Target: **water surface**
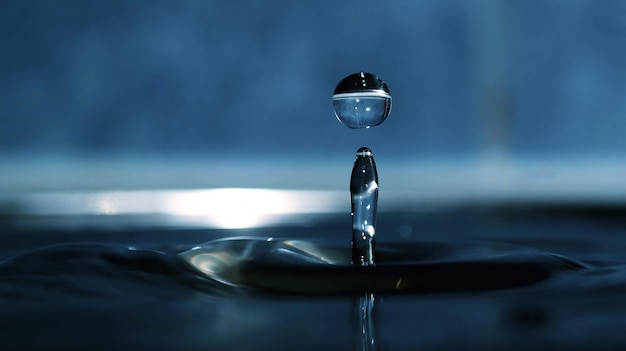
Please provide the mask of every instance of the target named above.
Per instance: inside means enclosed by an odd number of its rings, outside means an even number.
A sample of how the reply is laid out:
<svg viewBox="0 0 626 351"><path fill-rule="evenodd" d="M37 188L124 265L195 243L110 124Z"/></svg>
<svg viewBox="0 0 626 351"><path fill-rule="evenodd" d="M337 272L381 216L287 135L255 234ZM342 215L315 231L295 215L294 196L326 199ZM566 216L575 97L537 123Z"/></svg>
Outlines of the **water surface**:
<svg viewBox="0 0 626 351"><path fill-rule="evenodd" d="M504 211L470 210L452 213L398 213L381 215L378 225L380 257L379 272L355 272L350 265L350 215L322 215L302 226L294 225L247 229L193 229L135 228L108 230L89 228L24 229L9 218L3 219L0 276L0 292L3 316L0 322L3 349L132 348L210 350L341 350L364 349L359 332L364 289L376 290L378 278L384 280L395 274L415 280L405 289L382 286L373 296L370 332L381 350L450 349L612 349L626 344L623 330L626 325L620 306L626 305L626 273L624 262L626 221L621 210L508 210ZM185 253L216 247L214 240L243 236L252 242L273 242L274 253L261 245L254 255L245 256L240 262L226 261L233 267L247 267L248 277L240 281L221 281L185 261ZM281 249L282 238L298 244L295 249ZM405 262L421 269L399 272ZM366 285L349 283L356 276Z"/></svg>

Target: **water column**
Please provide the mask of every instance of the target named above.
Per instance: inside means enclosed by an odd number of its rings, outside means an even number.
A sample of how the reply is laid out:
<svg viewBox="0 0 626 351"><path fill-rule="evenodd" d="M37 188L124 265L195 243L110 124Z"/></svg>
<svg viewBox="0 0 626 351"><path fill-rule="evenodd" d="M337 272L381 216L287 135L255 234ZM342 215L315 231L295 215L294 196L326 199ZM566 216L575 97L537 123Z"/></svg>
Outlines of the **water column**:
<svg viewBox="0 0 626 351"><path fill-rule="evenodd" d="M375 264L374 242L378 193L378 177L371 149L362 146L357 152L355 161L351 176L350 185L352 216L352 263L361 266L370 266ZM376 126L384 122L388 116L391 108L391 95L385 82L378 76L370 73L360 72L348 76L339 82L333 94L333 105L337 119L346 126L352 129L369 128Z"/></svg>
<svg viewBox="0 0 626 351"><path fill-rule="evenodd" d="M371 266L375 264L374 256L375 244L375 234L378 194L378 179L377 172L372 153L370 149L366 147L362 147L357 152L350 183L352 226L352 264L362 266Z"/></svg>

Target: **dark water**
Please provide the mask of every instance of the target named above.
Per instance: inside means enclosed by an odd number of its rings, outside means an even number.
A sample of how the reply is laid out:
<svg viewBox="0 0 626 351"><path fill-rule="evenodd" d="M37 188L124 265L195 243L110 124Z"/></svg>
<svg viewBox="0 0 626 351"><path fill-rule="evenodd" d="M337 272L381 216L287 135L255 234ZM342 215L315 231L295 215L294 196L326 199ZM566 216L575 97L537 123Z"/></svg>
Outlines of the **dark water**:
<svg viewBox="0 0 626 351"><path fill-rule="evenodd" d="M626 218L620 210L514 211L472 211L431 214L408 213L380 214L378 228L376 267L350 267L350 215L319 217L315 225L238 230L175 230L159 228L106 231L90 229L25 229L13 225L9 218L3 221L0 275L0 349L108 349L211 350L366 350L363 342L372 339L376 350L503 349L620 349L626 346L626 250ZM209 273L196 263L209 263ZM223 240L240 236L237 241Z"/></svg>

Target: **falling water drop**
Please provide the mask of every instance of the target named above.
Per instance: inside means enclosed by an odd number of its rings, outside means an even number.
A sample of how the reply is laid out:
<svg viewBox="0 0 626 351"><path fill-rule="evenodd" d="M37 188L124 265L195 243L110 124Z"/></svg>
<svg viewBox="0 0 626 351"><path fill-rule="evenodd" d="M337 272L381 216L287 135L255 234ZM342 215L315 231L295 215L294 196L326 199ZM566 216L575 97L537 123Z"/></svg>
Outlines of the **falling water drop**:
<svg viewBox="0 0 626 351"><path fill-rule="evenodd" d="M350 187L352 211L352 263L355 265L366 266L370 266L374 265L374 243L378 194L378 176L372 153L370 149L366 147L361 147L357 152L355 161L351 176Z"/></svg>
<svg viewBox="0 0 626 351"><path fill-rule="evenodd" d="M339 82L333 94L333 105L337 119L351 129L368 128L381 124L388 117L391 107L391 103L392 99L388 88L385 82L378 76L370 73L360 72L348 76Z"/></svg>

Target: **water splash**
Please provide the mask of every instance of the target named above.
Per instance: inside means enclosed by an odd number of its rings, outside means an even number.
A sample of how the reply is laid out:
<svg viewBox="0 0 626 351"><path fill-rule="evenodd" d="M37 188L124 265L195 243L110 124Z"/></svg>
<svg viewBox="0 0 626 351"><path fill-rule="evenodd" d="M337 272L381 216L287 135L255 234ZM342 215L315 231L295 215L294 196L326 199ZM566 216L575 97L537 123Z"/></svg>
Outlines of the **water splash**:
<svg viewBox="0 0 626 351"><path fill-rule="evenodd" d="M371 150L365 147L358 149L351 177L350 186L352 213L352 264L360 266L373 266L375 263L374 257L376 217L378 196L378 177L376 168Z"/></svg>

